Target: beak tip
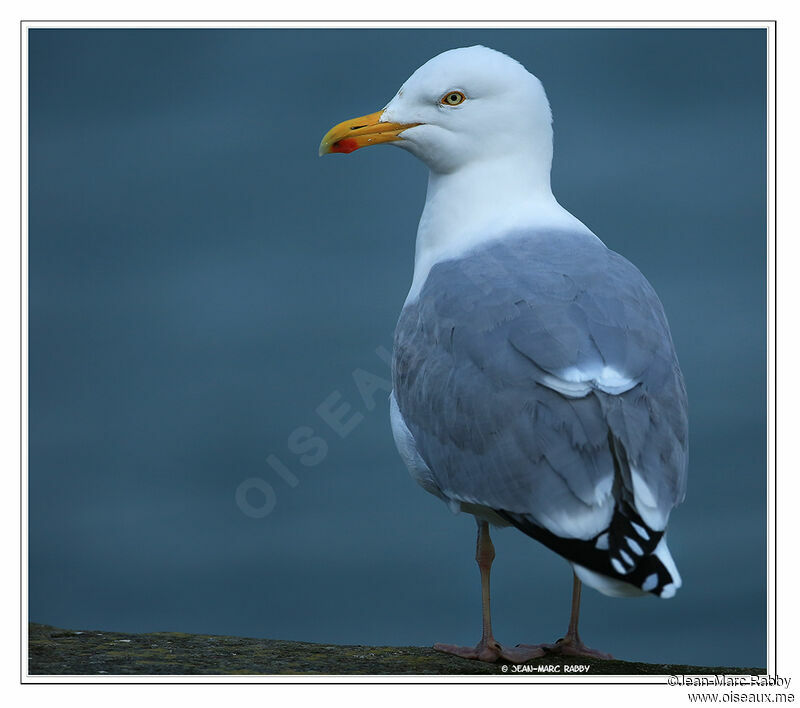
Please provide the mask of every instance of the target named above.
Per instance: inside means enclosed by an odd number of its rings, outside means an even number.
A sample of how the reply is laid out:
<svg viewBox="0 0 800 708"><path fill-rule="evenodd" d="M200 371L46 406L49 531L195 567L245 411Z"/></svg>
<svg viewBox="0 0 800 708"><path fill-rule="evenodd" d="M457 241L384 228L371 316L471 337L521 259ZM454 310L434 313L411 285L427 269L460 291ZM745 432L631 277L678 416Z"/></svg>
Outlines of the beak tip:
<svg viewBox="0 0 800 708"><path fill-rule="evenodd" d="M383 111L378 112L343 122L333 127L323 138L318 153L321 157L326 154L339 153L348 154L362 147L400 140L399 133L415 124L399 124L382 121Z"/></svg>

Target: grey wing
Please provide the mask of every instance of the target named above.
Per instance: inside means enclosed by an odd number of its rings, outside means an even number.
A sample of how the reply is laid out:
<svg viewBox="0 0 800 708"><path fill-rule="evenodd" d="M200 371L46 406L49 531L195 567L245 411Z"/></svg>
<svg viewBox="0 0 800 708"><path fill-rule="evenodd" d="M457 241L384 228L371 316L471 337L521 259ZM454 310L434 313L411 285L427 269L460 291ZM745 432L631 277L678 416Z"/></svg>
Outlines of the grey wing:
<svg viewBox="0 0 800 708"><path fill-rule="evenodd" d="M509 515L514 523L529 522L560 538L590 539L607 530L623 505L635 510L631 517L659 533L664 530L670 510L685 497L688 428L686 394L663 308L646 279L628 261L583 234L532 234L498 242L459 260L442 262L433 267L417 301L404 307L395 335L394 392L400 411L437 488L445 498L486 506Z"/></svg>

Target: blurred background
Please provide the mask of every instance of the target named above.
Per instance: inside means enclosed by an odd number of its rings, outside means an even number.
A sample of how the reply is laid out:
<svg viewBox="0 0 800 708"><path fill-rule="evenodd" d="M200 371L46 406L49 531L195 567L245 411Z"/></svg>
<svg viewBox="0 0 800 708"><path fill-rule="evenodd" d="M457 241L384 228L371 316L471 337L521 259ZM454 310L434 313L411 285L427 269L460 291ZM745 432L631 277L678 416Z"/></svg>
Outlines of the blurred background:
<svg viewBox="0 0 800 708"><path fill-rule="evenodd" d="M543 81L555 116L554 192L562 204L647 275L664 302L690 394L690 482L687 500L672 516L669 541L685 583L675 600L609 598L585 591L580 632L588 644L628 660L765 667L766 661L766 31L747 29L392 30L34 29L29 32L29 619L72 629L197 632L351 644L474 644L480 636L480 598L472 516L455 515L411 480L394 448L388 419L386 351L411 279L415 230L425 196L426 170L408 154L391 146L318 159L320 137L336 122L380 109L418 65L448 48L483 43L514 56ZM515 530L497 531L493 587L494 633L504 643L552 641L565 633L572 578L566 562ZM317 411L341 407L350 429L342 436ZM365 380L377 391L362 397Z"/></svg>

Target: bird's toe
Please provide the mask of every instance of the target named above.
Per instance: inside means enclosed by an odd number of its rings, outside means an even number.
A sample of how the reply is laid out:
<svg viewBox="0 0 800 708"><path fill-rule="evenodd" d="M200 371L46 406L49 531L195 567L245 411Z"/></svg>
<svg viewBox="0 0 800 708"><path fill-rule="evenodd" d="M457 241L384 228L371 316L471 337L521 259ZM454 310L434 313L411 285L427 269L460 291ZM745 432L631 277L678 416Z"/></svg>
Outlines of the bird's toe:
<svg viewBox="0 0 800 708"><path fill-rule="evenodd" d="M489 663L495 663L501 657L504 650L495 640L485 642L481 642L474 647L469 647L440 643L434 644L433 648L437 651L457 656L466 659L477 660Z"/></svg>

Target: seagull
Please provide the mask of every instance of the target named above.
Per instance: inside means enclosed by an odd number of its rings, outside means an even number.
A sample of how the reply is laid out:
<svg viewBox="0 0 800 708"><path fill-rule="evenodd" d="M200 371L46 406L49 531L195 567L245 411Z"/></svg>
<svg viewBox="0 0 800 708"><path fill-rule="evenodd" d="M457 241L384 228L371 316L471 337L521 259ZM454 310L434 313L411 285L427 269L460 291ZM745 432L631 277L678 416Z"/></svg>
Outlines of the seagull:
<svg viewBox="0 0 800 708"><path fill-rule="evenodd" d="M455 511L473 514L477 523L477 562L481 577L482 635L476 647L436 644L438 650L471 660L524 662L544 655L611 656L585 646L577 632L582 584L608 595L673 597L682 580L666 543L669 513L685 498L688 451L687 395L664 309L651 285L634 265L611 249L555 200L550 183L553 143L551 109L541 82L512 57L480 45L443 52L417 69L383 110L336 125L322 138L319 154L352 152L366 146L389 143L409 151L429 168L427 194L417 233L413 279L395 330L390 411L394 441L413 479ZM513 526L569 561L573 572L571 615L566 635L554 643L502 645L493 637L490 606L490 571L495 555L489 527Z"/></svg>

